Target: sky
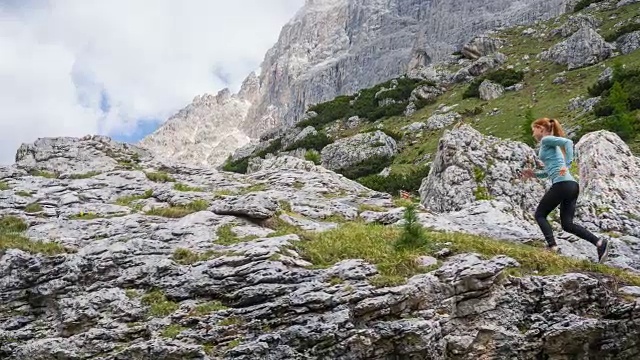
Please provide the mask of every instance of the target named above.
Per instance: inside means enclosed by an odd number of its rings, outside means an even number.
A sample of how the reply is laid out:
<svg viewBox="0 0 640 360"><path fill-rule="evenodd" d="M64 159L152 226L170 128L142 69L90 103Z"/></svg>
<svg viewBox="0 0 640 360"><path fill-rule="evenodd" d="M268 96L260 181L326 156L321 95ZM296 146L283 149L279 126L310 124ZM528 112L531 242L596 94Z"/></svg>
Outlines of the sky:
<svg viewBox="0 0 640 360"><path fill-rule="evenodd" d="M266 52L277 40L281 28L303 4L303 0L5 0L0 0L0 165L13 164L16 150L23 143L30 143L41 137L66 136L107 135L119 141L135 142L156 129L166 119L191 102L196 95L215 92L227 86L235 93L251 70L257 72Z"/></svg>

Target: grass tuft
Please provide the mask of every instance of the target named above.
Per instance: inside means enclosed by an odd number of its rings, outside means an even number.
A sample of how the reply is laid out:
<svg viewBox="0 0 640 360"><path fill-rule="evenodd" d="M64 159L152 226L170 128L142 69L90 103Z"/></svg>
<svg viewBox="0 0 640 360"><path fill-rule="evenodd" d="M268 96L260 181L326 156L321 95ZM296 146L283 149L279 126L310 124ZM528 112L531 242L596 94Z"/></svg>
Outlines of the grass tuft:
<svg viewBox="0 0 640 360"><path fill-rule="evenodd" d="M140 300L143 305L149 306L149 315L153 316L162 317L167 316L171 314L178 309L178 304L172 301L166 299L166 297L162 291L158 290L154 290L142 296L141 300Z"/></svg>
<svg viewBox="0 0 640 360"><path fill-rule="evenodd" d="M209 203L205 200L196 200L192 202L185 205L178 205L172 206L165 208L153 208L145 213L148 215L166 217L169 218L180 218L195 212L202 211L206 210L209 206Z"/></svg>
<svg viewBox="0 0 640 360"><path fill-rule="evenodd" d="M47 255L55 255L68 252L62 245L52 242L32 241L23 235L23 232L27 230L28 226L22 219L14 216L4 216L0 218L0 250L13 249L17 249L31 253L39 253Z"/></svg>

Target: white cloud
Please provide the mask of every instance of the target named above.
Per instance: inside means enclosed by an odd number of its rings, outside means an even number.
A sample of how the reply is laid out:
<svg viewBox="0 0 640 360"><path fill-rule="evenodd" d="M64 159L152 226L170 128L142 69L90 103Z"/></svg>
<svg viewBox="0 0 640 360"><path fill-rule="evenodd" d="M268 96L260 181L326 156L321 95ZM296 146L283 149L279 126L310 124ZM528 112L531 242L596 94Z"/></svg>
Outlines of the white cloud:
<svg viewBox="0 0 640 360"><path fill-rule="evenodd" d="M114 134L133 131L142 119L164 119L188 104L197 94L212 93L228 85L235 91L248 73L258 67L268 49L277 39L280 29L302 5L305 0L146 0L81 0L30 0L0 4L0 127L0 164L11 163L19 144L47 136L81 136L91 133ZM105 96L110 106L107 112L100 111Z"/></svg>

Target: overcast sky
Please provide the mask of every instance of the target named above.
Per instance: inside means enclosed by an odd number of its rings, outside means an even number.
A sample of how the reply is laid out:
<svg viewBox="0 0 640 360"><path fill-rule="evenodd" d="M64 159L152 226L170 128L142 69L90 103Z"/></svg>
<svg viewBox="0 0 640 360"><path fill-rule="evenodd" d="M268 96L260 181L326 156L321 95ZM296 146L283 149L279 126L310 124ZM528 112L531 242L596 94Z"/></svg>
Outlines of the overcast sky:
<svg viewBox="0 0 640 360"><path fill-rule="evenodd" d="M134 142L158 127L159 123L189 103L196 95L215 92L224 87L229 87L235 92L249 71L257 70L267 50L276 42L281 28L303 4L303 0L28 0L0 0L0 165L13 163L16 149L22 142L32 142L39 137L60 136L82 136L88 134L107 134L118 140Z"/></svg>

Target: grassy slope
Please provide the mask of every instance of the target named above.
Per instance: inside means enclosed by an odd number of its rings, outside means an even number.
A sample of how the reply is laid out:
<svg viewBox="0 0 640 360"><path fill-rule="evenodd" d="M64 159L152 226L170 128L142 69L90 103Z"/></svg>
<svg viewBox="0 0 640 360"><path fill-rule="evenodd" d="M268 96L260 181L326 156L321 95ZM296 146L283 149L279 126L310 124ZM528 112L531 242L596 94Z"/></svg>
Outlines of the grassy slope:
<svg viewBox="0 0 640 360"><path fill-rule="evenodd" d="M553 117L559 119L567 128L580 122L594 119L594 115L590 113L582 115L577 111L568 111L569 100L578 96L589 98L587 90L597 79L606 66L610 66L617 60L630 67L640 67L640 50L626 55L617 56L595 65L569 71L563 66L536 59L536 55L565 39L560 37L522 36L522 31L527 27L518 27L499 32L498 38L506 40L506 45L498 51L508 56L506 66L512 65L517 70L530 69L525 75L523 90L515 92L507 92L498 99L486 101L476 98L463 99L462 95L469 84L456 84L434 104L422 108L410 117L398 116L384 119L373 124L366 124L360 129L352 129L340 135L349 136L356 132L371 129L381 122L386 128L398 131L403 126L429 118L440 105L458 105L454 110L459 112L479 106L483 108L483 112L477 116L467 117L463 120L484 134L519 140L521 136L520 126L524 121L525 110L530 107L535 117ZM395 160L392 168L394 172L402 172L422 156L435 153L439 139L446 128L438 131L425 132L419 141L403 149ZM599 33L604 37L615 30L614 25L629 19L640 13L640 4L632 4L615 10L592 13L603 21ZM531 26L540 32L548 33L563 24L571 14L566 14L559 18ZM629 144L635 153L640 153L640 138ZM553 80L563 72L566 79L564 84L552 84ZM495 108L499 109L499 113L492 115L488 114ZM529 60L523 60L524 56L529 56ZM453 72L458 68L450 67ZM546 31L541 31L545 24ZM614 20L609 18L615 14Z"/></svg>

